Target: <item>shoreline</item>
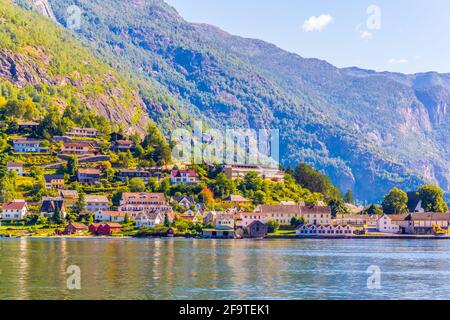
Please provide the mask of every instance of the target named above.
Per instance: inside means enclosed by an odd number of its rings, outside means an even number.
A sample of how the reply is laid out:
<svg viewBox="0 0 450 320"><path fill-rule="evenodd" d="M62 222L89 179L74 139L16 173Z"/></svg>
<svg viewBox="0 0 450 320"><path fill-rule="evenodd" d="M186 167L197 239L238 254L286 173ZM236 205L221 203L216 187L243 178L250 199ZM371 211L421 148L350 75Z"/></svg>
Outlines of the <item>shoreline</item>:
<svg viewBox="0 0 450 320"><path fill-rule="evenodd" d="M0 236L0 240L21 239L42 240L53 239L57 240L66 239L91 240L117 240L140 239L180 239L203 240L251 240L255 241L268 240L322 240L377 240L375 239L384 240L390 240L394 239L401 240L450 240L450 235L444 236L422 235L395 235L381 234L379 235L373 234L367 235L360 235L340 237L329 237L285 235L270 235L264 238L253 238L231 239L210 238L196 237L186 237L182 236L174 237L154 236L146 237L120 236L66 236L62 235L54 236L24 236L10 237Z"/></svg>

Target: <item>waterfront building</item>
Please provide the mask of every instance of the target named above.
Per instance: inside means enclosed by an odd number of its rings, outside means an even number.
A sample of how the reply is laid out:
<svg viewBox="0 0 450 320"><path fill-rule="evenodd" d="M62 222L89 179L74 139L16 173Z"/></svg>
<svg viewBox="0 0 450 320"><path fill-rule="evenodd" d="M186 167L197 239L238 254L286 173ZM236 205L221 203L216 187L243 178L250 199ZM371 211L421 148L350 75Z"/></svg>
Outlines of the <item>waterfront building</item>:
<svg viewBox="0 0 450 320"><path fill-rule="evenodd" d="M392 234L398 234L402 232L402 228L401 227L405 220L406 216L402 215L386 215L386 214L382 216L377 220L377 231L381 233Z"/></svg>
<svg viewBox="0 0 450 320"><path fill-rule="evenodd" d="M97 229L97 235L102 236L109 236L115 233L121 232L122 228L122 227L119 223L115 223L111 222L111 223L100 224Z"/></svg>
<svg viewBox="0 0 450 320"><path fill-rule="evenodd" d="M89 230L88 226L82 223L70 223L66 228L65 227L64 234L69 235L81 234Z"/></svg>
<svg viewBox="0 0 450 320"><path fill-rule="evenodd" d="M262 238L266 237L268 233L268 229L267 225L259 221L254 221L245 228L246 231L246 235L250 238Z"/></svg>
<svg viewBox="0 0 450 320"><path fill-rule="evenodd" d="M310 224L306 225L302 225L296 228L296 232L297 236L314 237L346 237L353 236L355 231L355 227L348 225L315 225Z"/></svg>
<svg viewBox="0 0 450 320"><path fill-rule="evenodd" d="M125 212L129 212L129 213L133 219L137 218L140 213L152 212L157 211L162 213L163 217L167 214L170 220L173 220L173 211L171 206L166 203L165 195L162 193L149 193L143 192L141 193L124 193L120 202L119 211Z"/></svg>
<svg viewBox="0 0 450 320"><path fill-rule="evenodd" d="M28 208L27 203L23 200L13 200L15 201L4 203L2 206L2 219L5 220L23 220L24 218L28 213Z"/></svg>
<svg viewBox="0 0 450 320"><path fill-rule="evenodd" d="M409 234L426 235L430 235L434 234L434 227L436 226L444 230L448 230L450 225L450 213L411 213L405 217L405 221L401 225L403 233Z"/></svg>
<svg viewBox="0 0 450 320"><path fill-rule="evenodd" d="M331 208L327 206L308 206L301 204L295 205L259 205L253 212L259 214L257 220L265 223L268 221L276 221L283 225L290 225L293 218L299 219L303 218L307 223L316 225L321 224L331 224ZM251 215L247 215L246 223L251 223Z"/></svg>

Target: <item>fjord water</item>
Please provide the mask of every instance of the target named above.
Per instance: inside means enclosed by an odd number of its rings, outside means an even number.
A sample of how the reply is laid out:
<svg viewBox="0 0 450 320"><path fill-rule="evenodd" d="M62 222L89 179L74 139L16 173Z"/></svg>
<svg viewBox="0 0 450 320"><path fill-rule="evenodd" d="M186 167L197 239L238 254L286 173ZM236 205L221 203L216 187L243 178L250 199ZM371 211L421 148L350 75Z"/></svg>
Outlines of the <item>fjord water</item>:
<svg viewBox="0 0 450 320"><path fill-rule="evenodd" d="M0 299L450 299L450 242L426 240L267 240L255 241L167 239L138 240L132 239L51 239L45 240L19 239L15 240L0 240ZM74 264L81 269L81 290L71 290L67 289L67 269ZM370 266L378 266L381 271L381 289L368 289L367 281L370 276L367 271Z"/></svg>

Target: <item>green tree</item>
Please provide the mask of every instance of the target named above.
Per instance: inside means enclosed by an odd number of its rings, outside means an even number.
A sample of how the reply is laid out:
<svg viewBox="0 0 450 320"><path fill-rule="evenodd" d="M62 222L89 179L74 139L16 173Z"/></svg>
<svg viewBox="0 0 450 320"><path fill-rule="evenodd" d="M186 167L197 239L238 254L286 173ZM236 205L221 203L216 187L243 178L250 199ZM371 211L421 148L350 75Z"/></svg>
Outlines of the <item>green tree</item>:
<svg viewBox="0 0 450 320"><path fill-rule="evenodd" d="M268 228L268 233L274 233L279 230L280 226L280 223L278 221L270 220L272 221L267 221L266 224Z"/></svg>
<svg viewBox="0 0 450 320"><path fill-rule="evenodd" d="M393 188L384 198L382 205L384 213L389 214L401 214L406 213L408 212L407 201L408 203L408 198L407 194L403 191L397 188Z"/></svg>
<svg viewBox="0 0 450 320"><path fill-rule="evenodd" d="M260 190L255 193L254 200L255 204L265 204L267 200L267 196L265 192Z"/></svg>
<svg viewBox="0 0 450 320"><path fill-rule="evenodd" d="M373 203L370 207L365 210L365 213L369 215L382 215L383 213L383 209L380 207L374 204Z"/></svg>
<svg viewBox="0 0 450 320"><path fill-rule="evenodd" d="M422 203L422 208L427 212L437 212L444 213L448 211L448 207L443 197L444 195L444 191L438 187L433 185L425 185L418 190L418 195Z"/></svg>
<svg viewBox="0 0 450 320"><path fill-rule="evenodd" d="M0 203L9 202L13 200L14 200L15 196L16 188L15 184L14 179L10 174L6 174L3 178L0 179Z"/></svg>
<svg viewBox="0 0 450 320"><path fill-rule="evenodd" d="M131 192L144 192L146 188L146 186L143 180L139 178L132 178L129 182L129 188Z"/></svg>
<svg viewBox="0 0 450 320"><path fill-rule="evenodd" d="M85 196L84 192L79 192L79 196L72 210L75 213L79 215L84 212L85 212L86 209Z"/></svg>
<svg viewBox="0 0 450 320"><path fill-rule="evenodd" d="M165 214L164 219L164 226L166 227L170 227L170 222L169 218L167 214Z"/></svg>
<svg viewBox="0 0 450 320"><path fill-rule="evenodd" d="M314 169L310 166L304 163L300 163L295 170L293 175L297 182L303 187L315 193L320 193L324 195L326 200L341 198L341 195L337 187L332 184L330 179L326 176L320 172Z"/></svg>
<svg viewBox="0 0 450 320"><path fill-rule="evenodd" d="M67 168L66 172L72 177L76 175L78 171L79 164L78 162L78 158L75 156L71 156L67 161Z"/></svg>
<svg viewBox="0 0 450 320"><path fill-rule="evenodd" d="M336 218L337 214L343 214L348 213L348 209L346 208L344 200L341 198L336 198L338 199L333 199L328 202L328 204L331 209L332 216Z"/></svg>
<svg viewBox="0 0 450 320"><path fill-rule="evenodd" d="M219 173L216 177L215 182L211 183L211 187L213 191L216 196L222 198L226 198L230 196L232 194L236 192L236 186L233 180L226 177L225 173Z"/></svg>
<svg viewBox="0 0 450 320"><path fill-rule="evenodd" d="M345 202L349 204L353 204L355 203L352 191L350 190L348 190L344 197Z"/></svg>

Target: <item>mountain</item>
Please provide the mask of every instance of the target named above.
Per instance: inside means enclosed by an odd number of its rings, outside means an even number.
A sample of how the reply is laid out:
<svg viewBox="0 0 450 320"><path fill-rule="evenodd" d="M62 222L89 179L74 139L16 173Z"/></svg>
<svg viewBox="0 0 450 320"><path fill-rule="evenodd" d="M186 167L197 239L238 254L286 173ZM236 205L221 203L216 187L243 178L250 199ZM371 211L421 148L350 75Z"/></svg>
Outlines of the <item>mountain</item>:
<svg viewBox="0 0 450 320"><path fill-rule="evenodd" d="M172 7L159 0L48 0L57 20L66 27L68 6L77 5L83 11L81 27L73 32L102 59L118 70L138 80L141 96L150 115L168 132L175 127L188 124L190 119L202 119L209 126L217 128L232 127L279 128L281 136L281 158L284 165L295 165L300 161L307 162L329 175L342 191L352 189L358 199L379 200L390 188L397 186L409 190L425 182L436 183L450 193L449 104L450 75L431 73L408 75L351 68L339 69L324 61L304 58L263 41L233 36L213 26L186 22ZM147 99L149 83L165 99Z"/></svg>
<svg viewBox="0 0 450 320"><path fill-rule="evenodd" d="M115 124L122 123L124 128L128 128L132 131L141 131L149 121L144 102L139 96L136 87L110 67L96 58L77 40L70 36L65 29L53 23L41 15L25 10L13 5L11 1L0 0L0 86L2 95L0 100L4 99L17 101L37 112L41 116L54 105L62 111L65 107L70 105L79 107L102 115ZM38 4L44 3L39 0Z"/></svg>

